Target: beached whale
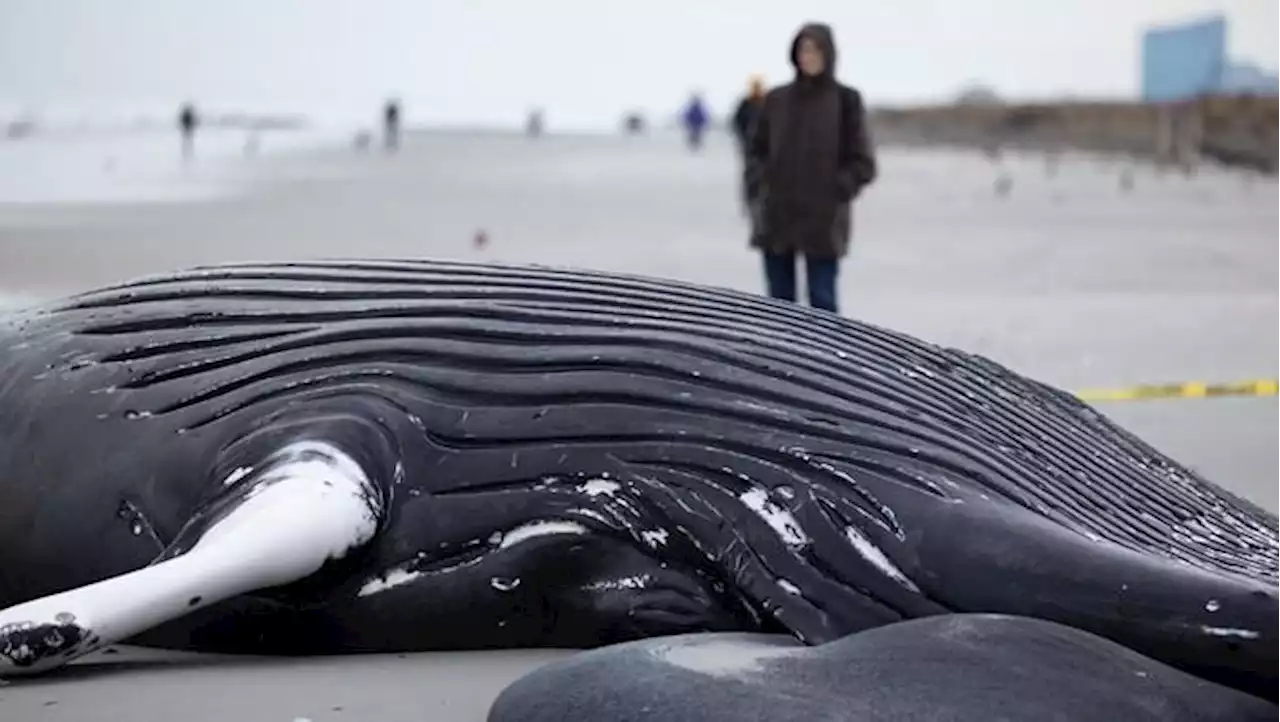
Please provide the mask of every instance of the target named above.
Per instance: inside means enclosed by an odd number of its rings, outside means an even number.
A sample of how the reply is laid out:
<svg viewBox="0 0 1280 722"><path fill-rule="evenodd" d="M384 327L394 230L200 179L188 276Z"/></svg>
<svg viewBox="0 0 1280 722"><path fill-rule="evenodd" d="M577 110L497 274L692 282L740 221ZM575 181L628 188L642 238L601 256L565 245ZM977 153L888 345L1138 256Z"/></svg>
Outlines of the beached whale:
<svg viewBox="0 0 1280 722"><path fill-rule="evenodd" d="M823 312L732 291L598 272L436 262L328 261L201 268L103 289L8 315L0 321L0 675L40 673L118 639L202 650L301 653L600 645L638 638L697 631L784 632L809 645L906 619L959 611L1037 617L1084 630L1199 676L1274 699L1277 679L1277 519L1198 476L1072 397L982 358Z"/></svg>

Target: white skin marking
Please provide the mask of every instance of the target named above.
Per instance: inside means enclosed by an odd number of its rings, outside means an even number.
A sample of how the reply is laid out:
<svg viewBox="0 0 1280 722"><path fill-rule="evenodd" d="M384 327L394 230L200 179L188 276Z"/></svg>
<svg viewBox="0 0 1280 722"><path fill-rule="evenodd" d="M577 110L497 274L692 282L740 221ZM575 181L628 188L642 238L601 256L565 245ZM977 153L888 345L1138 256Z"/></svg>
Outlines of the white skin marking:
<svg viewBox="0 0 1280 722"><path fill-rule="evenodd" d="M646 530L641 532L641 538L652 548L656 548L667 543L669 533L664 529L654 529L652 530Z"/></svg>
<svg viewBox="0 0 1280 722"><path fill-rule="evenodd" d="M378 593L413 582L422 576L422 571L409 571L403 567L397 567L388 571L381 577L368 580L357 593L358 598Z"/></svg>
<svg viewBox="0 0 1280 722"><path fill-rule="evenodd" d="M1238 637L1246 639L1257 639L1261 636L1257 631L1244 629L1228 628L1223 628L1207 626L1202 626L1201 630L1206 634L1219 637Z"/></svg>
<svg viewBox="0 0 1280 722"><path fill-rule="evenodd" d="M789 593L795 595L801 595L801 590L793 583L785 579L778 579L777 582L780 588Z"/></svg>
<svg viewBox="0 0 1280 722"><path fill-rule="evenodd" d="M806 649L797 642L785 637L766 641L741 641L729 639L702 639L699 634L681 638L677 637L669 643L655 646L650 653L668 663L692 671L718 677L736 677L763 671L765 660L806 654Z"/></svg>
<svg viewBox="0 0 1280 722"><path fill-rule="evenodd" d="M809 543L809 539L793 515L788 511L769 499L768 491L758 487L745 492L739 497L743 504L760 516L787 544L794 546L802 546Z"/></svg>
<svg viewBox="0 0 1280 722"><path fill-rule="evenodd" d="M461 561L449 566L434 568L428 571L409 569L414 562L410 562L390 568L378 576L368 579L357 593L357 598L385 592L417 581L425 576L436 576L452 572L481 563L484 558L472 558ZM477 542L473 542L462 546L470 546ZM423 556L420 552L419 557Z"/></svg>
<svg viewBox="0 0 1280 722"><path fill-rule="evenodd" d="M608 520L601 514L591 509L571 509L570 513L583 516L594 520L602 524L607 524Z"/></svg>
<svg viewBox="0 0 1280 722"><path fill-rule="evenodd" d="M493 532L488 539L488 543L498 549L505 549L520 543L544 536L560 534L572 534L579 535L588 533L588 529L583 525L570 521L545 520L533 522L516 527L506 532ZM378 576L368 579L356 595L362 597L387 591L417 581L425 573L408 569L416 562L410 562L391 568ZM480 561L476 559L445 569L437 569L432 573L442 573ZM479 544L481 540L475 540L463 546Z"/></svg>
<svg viewBox="0 0 1280 722"><path fill-rule="evenodd" d="M12 624L60 624L70 614L86 636L97 635L97 643L83 645L71 655L53 654L27 667L15 668L9 659L0 655L0 676L28 675L47 671L102 646L112 644L206 606L259 589L295 582L314 573L329 559L335 559L370 541L377 531L379 510L369 500L379 498L374 484L354 460L330 444L303 441L284 448L272 460L271 474L237 507L208 529L191 549L183 555L86 586L44 597L0 611L0 627Z"/></svg>
<svg viewBox="0 0 1280 722"><path fill-rule="evenodd" d="M647 587L652 580L652 576L648 574L634 576L616 579L596 581L583 586L582 589L586 591L618 590L627 589L642 589Z"/></svg>
<svg viewBox="0 0 1280 722"><path fill-rule="evenodd" d="M622 488L619 483L603 479L591 479L576 488L578 491L592 497L603 494L613 497L616 492Z"/></svg>
<svg viewBox="0 0 1280 722"><path fill-rule="evenodd" d="M579 535L588 533L587 528L575 522L563 521L537 521L517 527L504 534L498 544L498 549L505 549L519 543L543 536L559 534L575 534Z"/></svg>
<svg viewBox="0 0 1280 722"><path fill-rule="evenodd" d="M861 556L888 576L912 592L920 593L918 587L876 546L859 531L853 527L846 527L846 536Z"/></svg>
<svg viewBox="0 0 1280 722"><path fill-rule="evenodd" d="M253 472L253 467L249 466L240 466L231 472L226 478L223 483L224 486L231 486Z"/></svg>

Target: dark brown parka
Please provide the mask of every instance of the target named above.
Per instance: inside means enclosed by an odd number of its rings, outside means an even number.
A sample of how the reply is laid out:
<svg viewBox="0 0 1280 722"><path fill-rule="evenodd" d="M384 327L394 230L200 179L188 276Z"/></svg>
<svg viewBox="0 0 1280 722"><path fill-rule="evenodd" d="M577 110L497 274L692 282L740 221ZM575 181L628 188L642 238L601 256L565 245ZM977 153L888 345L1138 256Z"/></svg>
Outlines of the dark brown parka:
<svg viewBox="0 0 1280 722"><path fill-rule="evenodd" d="M747 151L746 183L752 202L753 228L751 246L773 252L797 252L813 258L840 258L847 253L851 232L851 204L864 187L875 180L877 169L866 125L865 109L859 91L839 83L835 77L837 54L830 26L814 23L803 26L792 41L790 56L797 75L793 82L773 89L766 97ZM800 40L809 36L824 53L824 72L818 77L807 77L800 71L797 56Z"/></svg>

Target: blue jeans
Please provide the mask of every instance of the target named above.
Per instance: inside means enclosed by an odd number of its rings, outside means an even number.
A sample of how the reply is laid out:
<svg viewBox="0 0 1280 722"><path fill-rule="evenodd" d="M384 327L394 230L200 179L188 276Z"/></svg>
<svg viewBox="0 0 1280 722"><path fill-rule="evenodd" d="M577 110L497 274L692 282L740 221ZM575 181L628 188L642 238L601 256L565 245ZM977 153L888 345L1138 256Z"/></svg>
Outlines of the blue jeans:
<svg viewBox="0 0 1280 722"><path fill-rule="evenodd" d="M813 258L805 256L806 282L810 306L833 312L838 312L836 283L840 260ZM763 252L764 268L768 293L771 297L795 302L797 293L796 254Z"/></svg>

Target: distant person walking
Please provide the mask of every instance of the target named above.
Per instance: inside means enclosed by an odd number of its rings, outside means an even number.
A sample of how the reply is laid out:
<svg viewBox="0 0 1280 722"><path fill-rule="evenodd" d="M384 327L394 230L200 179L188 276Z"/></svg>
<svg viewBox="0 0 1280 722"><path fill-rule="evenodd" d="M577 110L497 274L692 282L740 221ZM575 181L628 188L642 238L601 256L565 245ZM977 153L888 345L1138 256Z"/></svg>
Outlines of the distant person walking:
<svg viewBox="0 0 1280 722"><path fill-rule="evenodd" d="M196 110L193 104L188 102L183 104L180 108L178 118L178 125L182 140L182 155L184 160L190 160L194 153L194 137L199 122Z"/></svg>
<svg viewBox="0 0 1280 722"><path fill-rule="evenodd" d="M745 169L749 156L750 141L758 118L763 107L765 95L765 84L761 76L752 76L749 81L747 94L742 98L735 109L732 119L732 128ZM742 202L749 211L752 199L744 174L744 181L741 185Z"/></svg>
<svg viewBox="0 0 1280 722"><path fill-rule="evenodd" d="M528 113L525 130L528 137L533 138L541 137L544 131L544 116L543 111L539 108L535 108Z"/></svg>
<svg viewBox="0 0 1280 722"><path fill-rule="evenodd" d="M749 142L757 119L763 107L765 96L765 85L762 77L754 74L749 80L747 93L741 99L735 109L732 121L734 134L744 158L747 153Z"/></svg>
<svg viewBox="0 0 1280 722"><path fill-rule="evenodd" d="M750 138L745 179L752 202L751 245L761 251L768 291L772 297L793 301L797 300L796 259L801 254L805 259L809 305L838 313L837 278L840 262L847 253L851 234L851 206L864 187L874 181L877 170L866 125L865 109L859 91L838 82L835 77L837 54L831 27L813 22L802 27L793 39L789 56L797 74L794 81L768 92Z"/></svg>
<svg viewBox="0 0 1280 722"><path fill-rule="evenodd" d="M699 94L694 94L685 108L682 119L686 130L686 140L690 148L695 151L700 149L705 131L710 119L702 99Z"/></svg>
<svg viewBox="0 0 1280 722"><path fill-rule="evenodd" d="M388 152L394 152L399 149L400 141L401 109L398 100L390 100L385 103L383 111L384 139L384 146Z"/></svg>

